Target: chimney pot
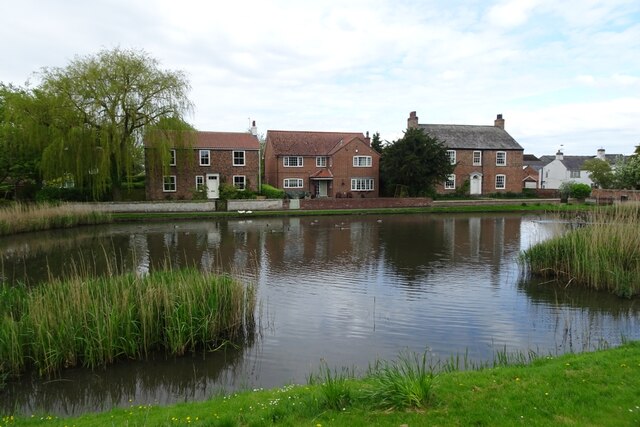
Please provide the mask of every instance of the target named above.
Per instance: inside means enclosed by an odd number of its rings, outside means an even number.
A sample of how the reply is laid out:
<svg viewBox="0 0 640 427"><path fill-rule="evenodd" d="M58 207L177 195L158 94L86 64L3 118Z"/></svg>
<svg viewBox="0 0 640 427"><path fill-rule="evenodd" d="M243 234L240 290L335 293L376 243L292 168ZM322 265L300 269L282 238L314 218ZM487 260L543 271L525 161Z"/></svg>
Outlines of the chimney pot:
<svg viewBox="0 0 640 427"><path fill-rule="evenodd" d="M499 128L504 129L505 127L505 121L502 114L497 114L497 117L494 122L494 126Z"/></svg>
<svg viewBox="0 0 640 427"><path fill-rule="evenodd" d="M407 121L407 127L410 129L414 128L418 128L418 118L416 112L417 111L411 111L409 117Z"/></svg>

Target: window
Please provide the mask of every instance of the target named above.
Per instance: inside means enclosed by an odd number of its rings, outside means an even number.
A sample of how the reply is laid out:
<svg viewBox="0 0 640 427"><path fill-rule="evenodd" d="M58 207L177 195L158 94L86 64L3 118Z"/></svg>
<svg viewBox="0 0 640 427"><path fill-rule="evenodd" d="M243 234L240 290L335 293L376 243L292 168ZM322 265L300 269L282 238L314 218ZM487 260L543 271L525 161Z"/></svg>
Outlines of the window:
<svg viewBox="0 0 640 427"><path fill-rule="evenodd" d="M284 179L284 188L303 188L303 180L298 178L286 178L288 179Z"/></svg>
<svg viewBox="0 0 640 427"><path fill-rule="evenodd" d="M245 166L245 151L233 151L233 166Z"/></svg>
<svg viewBox="0 0 640 427"><path fill-rule="evenodd" d="M473 165L476 166L480 166L482 163L482 155L481 151L474 151L473 154Z"/></svg>
<svg viewBox="0 0 640 427"><path fill-rule="evenodd" d="M196 191L204 191L205 189L205 185L204 176L196 176Z"/></svg>
<svg viewBox="0 0 640 427"><path fill-rule="evenodd" d="M176 190L176 178L175 174L170 176L163 176L163 192L175 192Z"/></svg>
<svg viewBox="0 0 640 427"><path fill-rule="evenodd" d="M356 167L371 167L372 165L372 157L370 156L354 156L353 159L353 166Z"/></svg>
<svg viewBox="0 0 640 427"><path fill-rule="evenodd" d="M495 182L495 188L498 189L505 189L506 187L506 175L498 174L500 175L496 175Z"/></svg>
<svg viewBox="0 0 640 427"><path fill-rule="evenodd" d="M244 176L233 176L233 184L237 189L244 190L246 187L246 177Z"/></svg>
<svg viewBox="0 0 640 427"><path fill-rule="evenodd" d="M445 182L445 189L454 189L455 191L456 185L455 187L456 177L454 174L450 174L452 175L448 175L447 179Z"/></svg>
<svg viewBox="0 0 640 427"><path fill-rule="evenodd" d="M169 153L170 155L170 160L169 165L171 166L175 166L176 164L176 151L175 149L171 149Z"/></svg>
<svg viewBox="0 0 640 427"><path fill-rule="evenodd" d="M496 166L506 166L507 162L506 160L507 156L507 153L503 151L499 151L497 152L496 153Z"/></svg>
<svg viewBox="0 0 640 427"><path fill-rule="evenodd" d="M456 164L456 151L454 150L447 150L447 155L449 158L450 164Z"/></svg>
<svg viewBox="0 0 640 427"><path fill-rule="evenodd" d="M316 158L316 167L326 167L327 165L327 157L325 156L319 156L317 157Z"/></svg>
<svg viewBox="0 0 640 427"><path fill-rule="evenodd" d="M303 158L300 156L285 156L287 157L283 157L283 163L284 167L302 167L303 165Z"/></svg>
<svg viewBox="0 0 640 427"><path fill-rule="evenodd" d="M199 150L199 162L200 166L210 166L210 151L208 150Z"/></svg>
<svg viewBox="0 0 640 427"><path fill-rule="evenodd" d="M580 170L570 170L570 178L580 178Z"/></svg>
<svg viewBox="0 0 640 427"><path fill-rule="evenodd" d="M351 191L370 191L374 190L374 178L351 178Z"/></svg>

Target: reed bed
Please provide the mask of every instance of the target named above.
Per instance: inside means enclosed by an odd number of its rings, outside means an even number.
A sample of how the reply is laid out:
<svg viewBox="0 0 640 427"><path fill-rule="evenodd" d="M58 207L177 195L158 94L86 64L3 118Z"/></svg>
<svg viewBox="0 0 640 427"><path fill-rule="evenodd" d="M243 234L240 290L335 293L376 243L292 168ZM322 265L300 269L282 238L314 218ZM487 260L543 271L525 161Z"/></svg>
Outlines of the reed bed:
<svg viewBox="0 0 640 427"><path fill-rule="evenodd" d="M633 297L640 294L640 203L625 203L614 207L596 209L589 213L584 213L584 226L570 231L563 235L540 243L523 252L520 257L520 261L525 267L524 273L541 277L561 280L572 285L579 285L598 290L605 290L623 297Z"/></svg>
<svg viewBox="0 0 640 427"><path fill-rule="evenodd" d="M226 275L204 274L194 269L158 271L143 277L132 274L95 278L79 276L51 282L35 288L3 286L0 290L0 373L16 375L34 366L41 375L51 374L64 367L81 366L93 368L107 365L119 359L143 359L152 351L164 351L171 355L180 355L189 352L213 350L228 340L237 340L253 332L256 295L254 285L244 285Z"/></svg>
<svg viewBox="0 0 640 427"><path fill-rule="evenodd" d="M61 204L57 205L47 204L26 204L16 203L0 209L0 236L25 232L36 231L40 231L57 228L66 228L81 225L86 225L112 222L112 218L110 214L94 210L90 205L72 204Z"/></svg>

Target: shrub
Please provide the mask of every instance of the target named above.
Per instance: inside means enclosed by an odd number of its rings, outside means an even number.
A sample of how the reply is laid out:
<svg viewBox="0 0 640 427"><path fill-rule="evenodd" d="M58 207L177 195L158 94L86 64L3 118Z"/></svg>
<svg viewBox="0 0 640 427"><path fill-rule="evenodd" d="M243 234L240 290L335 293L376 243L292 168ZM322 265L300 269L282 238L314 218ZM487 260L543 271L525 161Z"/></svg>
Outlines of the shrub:
<svg viewBox="0 0 640 427"><path fill-rule="evenodd" d="M230 184L224 183L220 185L220 199L224 200L241 199L252 199L256 197L255 193L247 189L245 190L240 190L234 186Z"/></svg>
<svg viewBox="0 0 640 427"><path fill-rule="evenodd" d="M274 187L267 184L263 184L261 187L261 191L264 196L269 199L283 199L285 196L285 191Z"/></svg>
<svg viewBox="0 0 640 427"><path fill-rule="evenodd" d="M570 196L577 199L584 199L588 197L591 193L591 188L588 184L578 183L572 183L570 186Z"/></svg>

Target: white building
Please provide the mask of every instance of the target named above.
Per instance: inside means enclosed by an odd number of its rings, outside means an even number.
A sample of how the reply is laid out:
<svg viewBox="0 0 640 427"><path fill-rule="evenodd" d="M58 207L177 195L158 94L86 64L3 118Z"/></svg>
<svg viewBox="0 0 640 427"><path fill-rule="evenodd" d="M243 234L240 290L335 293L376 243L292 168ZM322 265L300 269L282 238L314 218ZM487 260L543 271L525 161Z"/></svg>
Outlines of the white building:
<svg viewBox="0 0 640 427"><path fill-rule="evenodd" d="M541 160L543 164L539 171L539 181L543 189L559 189L564 182L584 183L593 186L593 182L590 178L590 173L582 168L585 161L596 158L607 161L613 166L616 162L625 156L618 154L606 155L604 149L599 148L596 156L566 156L559 150L555 156L542 156Z"/></svg>

